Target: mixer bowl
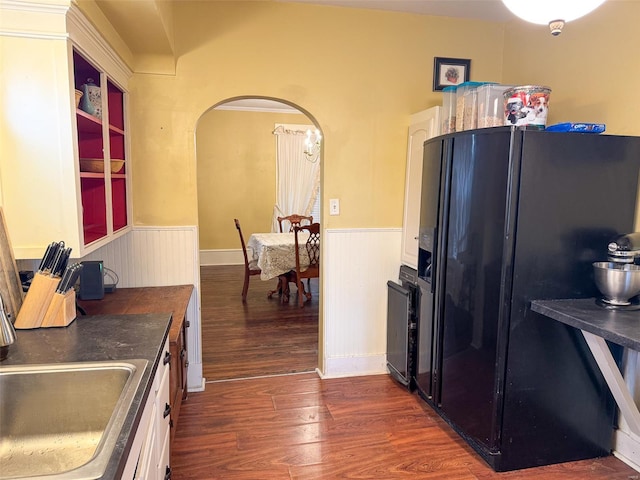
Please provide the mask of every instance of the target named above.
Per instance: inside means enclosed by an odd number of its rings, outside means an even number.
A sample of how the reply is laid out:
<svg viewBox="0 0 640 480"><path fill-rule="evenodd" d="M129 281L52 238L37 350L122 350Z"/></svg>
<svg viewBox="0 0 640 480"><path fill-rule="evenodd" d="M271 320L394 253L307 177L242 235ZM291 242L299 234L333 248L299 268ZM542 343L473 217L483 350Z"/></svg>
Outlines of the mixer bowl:
<svg viewBox="0 0 640 480"><path fill-rule="evenodd" d="M640 266L631 264L618 264L614 262L593 262L594 278L597 287L604 297L603 301L613 305L629 305L632 298L640 293Z"/></svg>

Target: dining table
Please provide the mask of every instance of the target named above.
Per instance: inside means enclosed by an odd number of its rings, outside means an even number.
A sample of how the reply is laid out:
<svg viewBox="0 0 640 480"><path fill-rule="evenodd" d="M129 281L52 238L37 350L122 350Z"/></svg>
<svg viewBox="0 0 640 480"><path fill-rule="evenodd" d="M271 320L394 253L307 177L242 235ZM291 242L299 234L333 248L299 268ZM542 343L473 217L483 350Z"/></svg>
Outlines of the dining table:
<svg viewBox="0 0 640 480"><path fill-rule="evenodd" d="M250 236L246 247L261 270L260 278L263 280L269 280L296 269L295 246L295 237L293 232L285 233L255 233ZM305 247L300 250L300 263L303 271L309 264L309 257ZM299 232L299 243L305 244L309 236L308 232Z"/></svg>
<svg viewBox="0 0 640 480"><path fill-rule="evenodd" d="M255 233L251 235L247 243L248 254L261 270L260 280L270 280L278 277L278 289L270 292L269 296L276 292L281 295L281 300L287 301L289 296L289 283L291 279L290 272L296 270L295 235L292 231L284 233ZM309 256L306 248L300 248L300 262L301 272L309 267ZM309 236L309 232L298 232L298 238L301 245L305 245Z"/></svg>

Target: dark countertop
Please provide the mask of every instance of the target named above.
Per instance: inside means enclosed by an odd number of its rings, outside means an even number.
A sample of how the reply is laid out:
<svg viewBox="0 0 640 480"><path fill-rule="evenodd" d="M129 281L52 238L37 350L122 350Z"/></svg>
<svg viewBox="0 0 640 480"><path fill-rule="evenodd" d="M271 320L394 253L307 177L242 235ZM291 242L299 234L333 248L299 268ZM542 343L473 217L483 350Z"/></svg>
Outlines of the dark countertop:
<svg viewBox="0 0 640 480"><path fill-rule="evenodd" d="M88 361L143 359L148 361L133 402L119 436L113 453L101 480L115 480L121 477L147 397L151 389L152 383L171 324L171 313L155 314L109 315L80 316L67 327L53 328L42 328L16 331L16 342L9 347L7 358L1 362L0 366Z"/></svg>
<svg viewBox="0 0 640 480"><path fill-rule="evenodd" d="M532 301L531 306L532 310L536 312L571 326L594 334L619 345L635 350L640 352L640 310L619 310L607 309L598 305L593 297L589 299L536 300Z"/></svg>
<svg viewBox="0 0 640 480"><path fill-rule="evenodd" d="M102 300L77 300L79 306L83 308L88 315L121 314L133 314L163 312L172 312L172 323L169 335L170 341L175 341L182 329L182 325L185 319L187 308L194 289L194 285L180 285L176 286L141 287L129 288L117 288L115 292L106 294Z"/></svg>

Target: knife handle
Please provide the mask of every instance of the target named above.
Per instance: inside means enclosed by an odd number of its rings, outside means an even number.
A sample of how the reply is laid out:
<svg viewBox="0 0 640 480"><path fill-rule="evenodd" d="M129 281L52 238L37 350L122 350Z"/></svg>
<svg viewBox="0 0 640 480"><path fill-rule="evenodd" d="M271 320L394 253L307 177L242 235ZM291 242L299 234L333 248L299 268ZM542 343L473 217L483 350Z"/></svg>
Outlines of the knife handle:
<svg viewBox="0 0 640 480"><path fill-rule="evenodd" d="M71 247L62 250L56 263L52 268L52 274L60 276L66 271L66 269L72 248Z"/></svg>
<svg viewBox="0 0 640 480"><path fill-rule="evenodd" d="M71 274L71 271L68 267L64 272L56 290L56 293L60 293L62 294L66 293L67 289L66 287L69 280L69 278Z"/></svg>
<svg viewBox="0 0 640 480"><path fill-rule="evenodd" d="M59 266L60 261L64 253L64 249L63 247L59 245L56 251L56 254L51 265L50 271L50 275L53 276L57 273L57 270Z"/></svg>
<svg viewBox="0 0 640 480"><path fill-rule="evenodd" d="M42 273L45 269L48 263L49 259L52 254L52 252L55 247L55 242L52 242L52 243L48 245L40 263L38 271Z"/></svg>

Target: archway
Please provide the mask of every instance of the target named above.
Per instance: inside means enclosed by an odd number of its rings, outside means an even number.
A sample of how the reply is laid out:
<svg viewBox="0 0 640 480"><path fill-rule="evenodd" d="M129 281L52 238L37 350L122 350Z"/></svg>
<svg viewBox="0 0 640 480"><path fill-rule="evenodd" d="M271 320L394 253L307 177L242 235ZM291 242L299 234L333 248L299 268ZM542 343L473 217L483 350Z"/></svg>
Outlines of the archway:
<svg viewBox="0 0 640 480"><path fill-rule="evenodd" d="M238 236L233 223L234 218L240 218L245 242L251 233L270 231L276 187L275 174L276 142L273 132L277 124L310 125L319 129L318 123L307 111L285 100L254 96L233 97L214 105L201 116L196 127L196 147L200 249L202 275L202 323L203 374L207 382L218 379L221 368L209 364L207 349L211 342L214 329L207 328L207 315L217 310L207 303L205 283L212 280L212 275L228 275L231 281L237 281L230 266L244 264ZM269 301L264 293L259 277L252 277L246 304L242 304L240 290L231 292L231 301L238 309L237 314L243 314L245 331L239 336L250 336L257 322L253 315L261 309L269 309L277 299ZM297 357L288 351L283 353L290 359L291 365L283 369L281 365L273 371L258 370L256 375L249 373L244 377L305 371L305 366L296 365ZM288 311L278 312L289 321L295 316L301 317L318 308L321 298L315 294L315 306L299 309L294 301L290 303ZM320 320L317 312L317 324L314 349L315 357L311 370L315 370L319 364L318 360ZM240 340L236 337L233 341L244 342L249 351L257 347L247 339ZM267 310L262 310L262 316L273 315ZM271 351L270 356L277 357L281 353ZM237 351L238 358L243 358L243 351ZM289 349L297 347L288 344ZM237 275L243 275L239 269Z"/></svg>

